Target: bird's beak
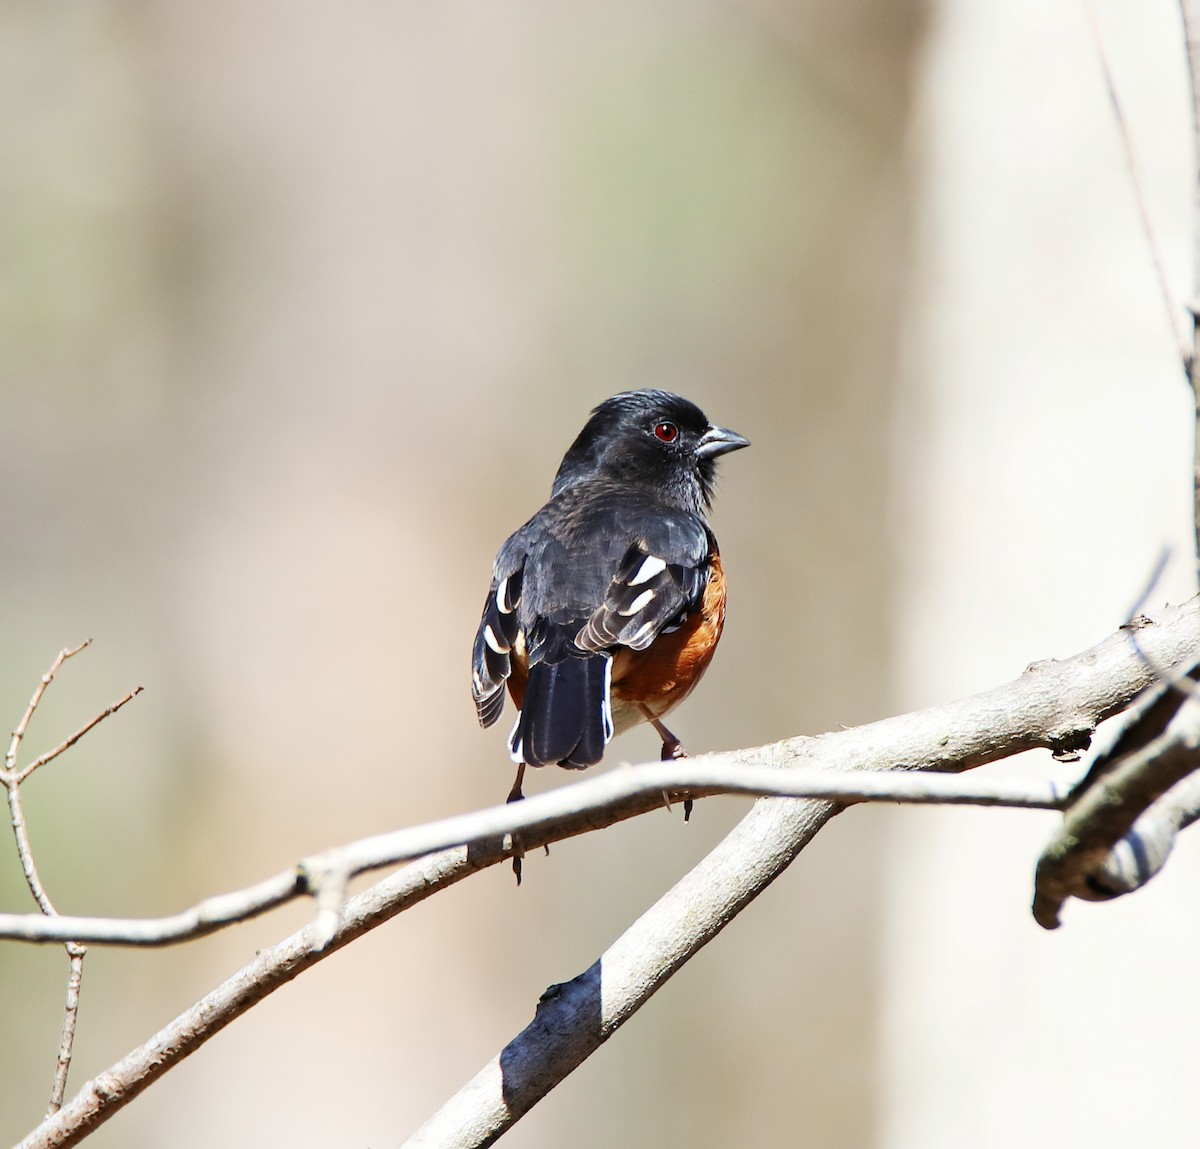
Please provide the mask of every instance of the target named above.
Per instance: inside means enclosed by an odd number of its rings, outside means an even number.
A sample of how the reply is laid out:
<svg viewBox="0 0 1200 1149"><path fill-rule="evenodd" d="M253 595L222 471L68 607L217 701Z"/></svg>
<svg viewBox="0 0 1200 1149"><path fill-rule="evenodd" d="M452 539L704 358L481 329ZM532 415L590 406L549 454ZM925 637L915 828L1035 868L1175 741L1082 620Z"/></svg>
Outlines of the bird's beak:
<svg viewBox="0 0 1200 1149"><path fill-rule="evenodd" d="M731 430L710 425L701 437L697 449L698 456L712 458L749 446L751 441Z"/></svg>

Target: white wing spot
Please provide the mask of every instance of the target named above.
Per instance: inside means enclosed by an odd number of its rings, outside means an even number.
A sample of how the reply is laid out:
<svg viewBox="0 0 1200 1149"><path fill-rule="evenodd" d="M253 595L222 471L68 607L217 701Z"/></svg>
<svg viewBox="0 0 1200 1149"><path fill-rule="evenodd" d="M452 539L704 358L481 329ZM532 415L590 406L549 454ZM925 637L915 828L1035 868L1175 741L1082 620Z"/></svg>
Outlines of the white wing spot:
<svg viewBox="0 0 1200 1149"><path fill-rule="evenodd" d="M498 584L495 594L495 598L499 611L504 614L511 613L511 607L507 604L508 582L507 576Z"/></svg>
<svg viewBox="0 0 1200 1149"><path fill-rule="evenodd" d="M649 555L643 561L636 574L628 585L635 586L648 581L666 569L666 562L657 556Z"/></svg>
<svg viewBox="0 0 1200 1149"><path fill-rule="evenodd" d="M486 624L484 630L484 638L487 645L495 652L499 654L507 653L507 649L501 646L490 624Z"/></svg>
<svg viewBox="0 0 1200 1149"><path fill-rule="evenodd" d="M631 616L636 614L640 611L654 599L655 595L655 591L651 590L646 590L641 594L631 603L629 607L619 612L623 616Z"/></svg>

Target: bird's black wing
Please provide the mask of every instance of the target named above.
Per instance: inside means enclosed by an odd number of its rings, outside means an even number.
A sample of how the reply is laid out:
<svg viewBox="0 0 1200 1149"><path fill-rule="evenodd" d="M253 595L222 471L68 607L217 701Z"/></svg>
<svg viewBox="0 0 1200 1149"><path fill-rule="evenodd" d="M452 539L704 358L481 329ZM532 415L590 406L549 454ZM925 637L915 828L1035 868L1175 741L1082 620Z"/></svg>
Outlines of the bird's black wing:
<svg viewBox="0 0 1200 1149"><path fill-rule="evenodd" d="M707 583L713 544L708 528L696 516L684 513L644 515L636 540L629 545L601 601L574 639L581 649L599 652L621 646L640 651L649 647L660 634L676 628L701 604Z"/></svg>
<svg viewBox="0 0 1200 1149"><path fill-rule="evenodd" d="M472 693L480 724L486 728L494 723L503 709L505 685L512 671L511 654L520 634L517 608L521 600L525 556L522 551L509 548L507 543L497 558L490 587L475 640L472 661Z"/></svg>

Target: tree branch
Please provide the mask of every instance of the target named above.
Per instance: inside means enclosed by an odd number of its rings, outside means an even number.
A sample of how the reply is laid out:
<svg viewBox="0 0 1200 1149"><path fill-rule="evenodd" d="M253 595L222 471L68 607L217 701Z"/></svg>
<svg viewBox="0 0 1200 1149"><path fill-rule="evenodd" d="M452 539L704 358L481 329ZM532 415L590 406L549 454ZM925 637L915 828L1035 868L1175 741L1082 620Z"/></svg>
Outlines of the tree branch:
<svg viewBox="0 0 1200 1149"><path fill-rule="evenodd" d="M83 960L87 952L86 948L74 942L67 942L66 947L69 958L69 970L62 1028L51 1095L46 1115L48 1118L60 1110L65 1096L77 1026L82 984Z"/></svg>
<svg viewBox="0 0 1200 1149"><path fill-rule="evenodd" d="M488 1145L602 1043L679 968L779 874L840 807L830 802L768 799L758 803L728 837L580 977L545 994L533 1022L473 1082L413 1137L412 1145ZM1097 723L1121 710L1153 677L1122 632L1072 659L1037 663L1016 681L958 702L856 728L721 756L748 766L819 766L824 769L961 771L1037 746L1058 750L1085 746ZM426 856L349 900L327 948L315 949L315 923L271 947L136 1050L84 1086L78 1095L21 1142L21 1149L73 1145L255 1003L337 949L433 893L507 857L512 846L495 838ZM1200 648L1200 599L1169 609L1139 633L1141 644L1159 665L1175 666ZM545 830L529 829L521 834L521 846L530 850L550 838Z"/></svg>
<svg viewBox="0 0 1200 1149"><path fill-rule="evenodd" d="M943 775L900 775L850 774L817 768L780 769L742 764L735 759L771 749L766 747L731 754L712 754L675 762L622 767L594 779L577 782L517 804L507 804L351 843L302 860L298 865L250 888L210 898L179 914L155 919L132 919L0 914L0 937L39 944L74 939L96 944L152 947L182 943L254 917L296 898L342 891L348 878L460 845L478 847L508 835L519 835L523 842L536 833L539 846L631 818L662 806L667 796L696 798L724 794L833 799L842 804L877 801L910 804L946 804L1060 810L1072 789L1068 784L1037 780L1022 781L966 779ZM333 908L339 911L344 895Z"/></svg>
<svg viewBox="0 0 1200 1149"><path fill-rule="evenodd" d="M41 755L18 772L15 777L15 782L19 785L38 769L55 759L78 742L83 737L103 721L116 713L143 691L144 686L138 685L117 701L99 713L55 747Z"/></svg>

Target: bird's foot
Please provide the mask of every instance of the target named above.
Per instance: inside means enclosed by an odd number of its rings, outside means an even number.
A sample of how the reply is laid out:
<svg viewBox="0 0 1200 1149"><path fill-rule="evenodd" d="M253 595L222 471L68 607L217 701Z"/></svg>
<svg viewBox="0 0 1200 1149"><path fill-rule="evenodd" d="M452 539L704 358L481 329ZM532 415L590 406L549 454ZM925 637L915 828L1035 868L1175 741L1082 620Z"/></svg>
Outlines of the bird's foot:
<svg viewBox="0 0 1200 1149"><path fill-rule="evenodd" d="M650 718L651 723L662 739L661 761L676 761L688 757L679 739L658 719ZM685 796L683 803L684 819L685 823L689 821L693 807L693 800L689 797ZM668 809L670 804L668 799Z"/></svg>

